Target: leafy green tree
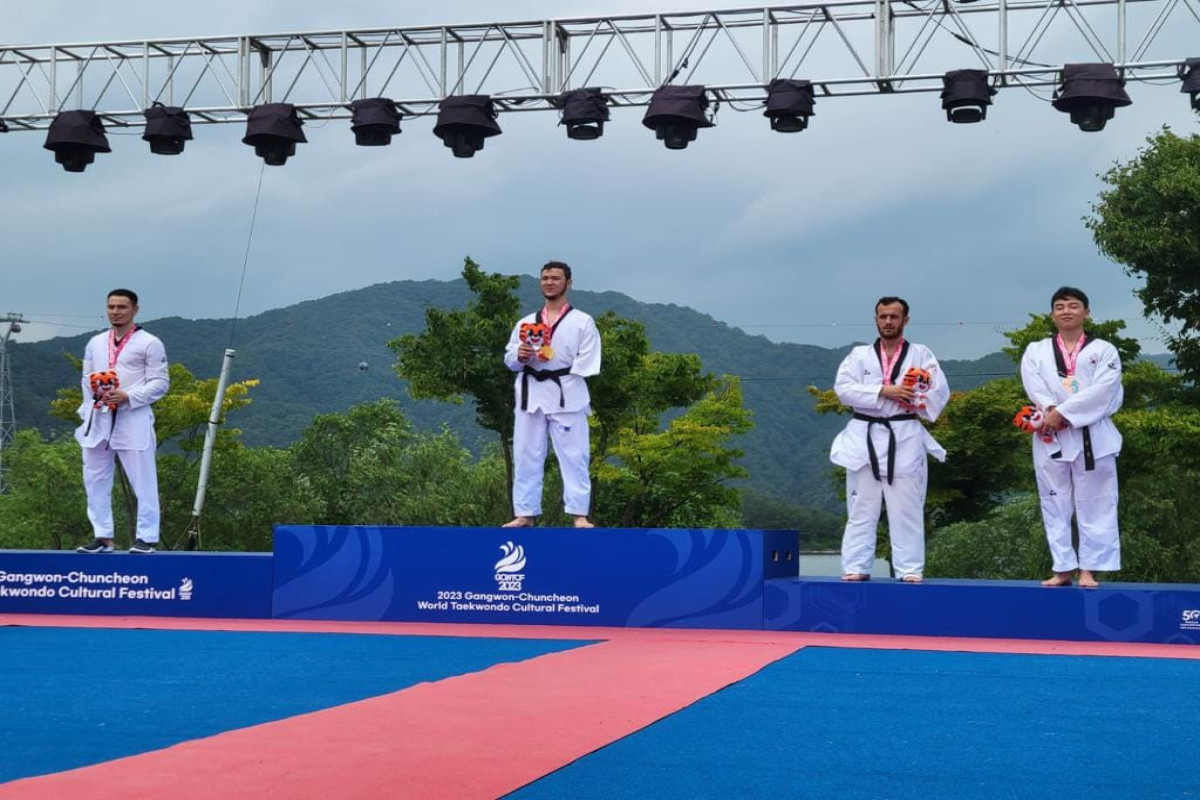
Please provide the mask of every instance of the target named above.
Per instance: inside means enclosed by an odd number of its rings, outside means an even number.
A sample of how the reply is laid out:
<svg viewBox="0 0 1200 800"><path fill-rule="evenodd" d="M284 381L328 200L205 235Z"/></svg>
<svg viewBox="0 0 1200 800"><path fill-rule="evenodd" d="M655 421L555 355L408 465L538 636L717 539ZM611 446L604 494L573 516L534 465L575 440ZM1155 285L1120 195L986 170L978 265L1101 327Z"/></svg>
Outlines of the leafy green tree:
<svg viewBox="0 0 1200 800"><path fill-rule="evenodd" d="M1049 312L1038 314L1029 314L1030 320L1025 327L1012 331L1008 331L1003 334L1009 341L1009 345L1002 347L1001 352L1010 357L1015 365L1019 366L1025 350L1031 343L1056 335L1057 328ZM1122 320L1097 320L1090 317L1084 327L1086 335L1090 338L1098 338L1109 342L1116 348L1123 364L1133 363L1140 354L1141 347L1137 339L1123 336L1120 332L1126 328L1126 323Z"/></svg>
<svg viewBox="0 0 1200 800"><path fill-rule="evenodd" d="M0 549L72 548L91 539L91 527L86 515L86 504L81 479L82 465L79 445L69 435L45 442L36 430L26 429L17 432L11 445L4 451L10 486L8 493L0 496Z"/></svg>
<svg viewBox="0 0 1200 800"><path fill-rule="evenodd" d="M394 368L398 375L408 381L410 394L417 399L428 398L457 403L468 397L473 398L478 425L497 433L507 470L507 485L512 485L512 373L503 366L501 359L514 323L519 317L519 302L515 295L519 277L484 272L469 256L465 259L462 275L474 296L465 309L451 310L430 307L425 310L425 328L420 334L408 334L388 342L388 347L398 355Z"/></svg>
<svg viewBox="0 0 1200 800"><path fill-rule="evenodd" d="M1200 376L1200 135L1181 137L1167 127L1147 139L1147 145L1129 162L1116 165L1101 177L1107 185L1092 208L1092 215L1085 220L1101 252L1123 266L1126 274L1146 280L1137 293L1148 315L1157 315L1168 323L1178 323L1178 332L1168 338L1168 345L1181 372L1194 383Z"/></svg>
<svg viewBox="0 0 1200 800"><path fill-rule="evenodd" d="M729 439L752 428L750 413L743 408L739 379L726 376L715 388L660 430L640 431L629 427L621 429L605 460L597 468L597 480L601 487L597 504L597 517L607 523L627 527L735 527L740 521L739 494L730 482L747 474L737 463L742 451L727 445Z"/></svg>

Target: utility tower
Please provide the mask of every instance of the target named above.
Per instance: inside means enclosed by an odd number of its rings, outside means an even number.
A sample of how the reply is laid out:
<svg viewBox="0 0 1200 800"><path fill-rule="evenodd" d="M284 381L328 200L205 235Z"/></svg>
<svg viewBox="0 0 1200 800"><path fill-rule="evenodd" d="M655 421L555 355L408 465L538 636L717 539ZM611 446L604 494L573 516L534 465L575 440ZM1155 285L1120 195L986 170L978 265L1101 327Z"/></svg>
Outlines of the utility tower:
<svg viewBox="0 0 1200 800"><path fill-rule="evenodd" d="M4 460L4 451L12 445L15 429L15 418L11 379L11 371L8 353L8 342L12 335L21 331L21 323L28 323L21 315L9 312L4 318L0 318L0 325L3 329L3 333L0 337L0 494L6 493L8 487L7 470Z"/></svg>

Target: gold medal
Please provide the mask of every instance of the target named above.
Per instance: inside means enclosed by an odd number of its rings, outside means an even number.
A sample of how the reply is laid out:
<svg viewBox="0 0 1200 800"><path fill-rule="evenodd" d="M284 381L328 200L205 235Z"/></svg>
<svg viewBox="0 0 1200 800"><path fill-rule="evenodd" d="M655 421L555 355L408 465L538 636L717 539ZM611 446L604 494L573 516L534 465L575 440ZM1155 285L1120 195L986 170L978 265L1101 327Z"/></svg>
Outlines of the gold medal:
<svg viewBox="0 0 1200 800"><path fill-rule="evenodd" d="M548 344L542 346L538 352L539 359L543 361L548 361L553 359L555 354L553 348Z"/></svg>

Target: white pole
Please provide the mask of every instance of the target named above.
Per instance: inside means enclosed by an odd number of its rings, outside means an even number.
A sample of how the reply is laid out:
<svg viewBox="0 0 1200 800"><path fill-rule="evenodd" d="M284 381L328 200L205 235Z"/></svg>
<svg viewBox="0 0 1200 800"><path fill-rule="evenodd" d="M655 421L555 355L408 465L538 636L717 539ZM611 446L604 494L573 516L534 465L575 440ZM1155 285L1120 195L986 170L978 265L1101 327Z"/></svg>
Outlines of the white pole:
<svg viewBox="0 0 1200 800"><path fill-rule="evenodd" d="M232 361L235 355L235 350L226 348L210 415L203 450L197 489L193 510L193 524L200 517L203 507L217 430L221 420L221 414L226 385Z"/></svg>

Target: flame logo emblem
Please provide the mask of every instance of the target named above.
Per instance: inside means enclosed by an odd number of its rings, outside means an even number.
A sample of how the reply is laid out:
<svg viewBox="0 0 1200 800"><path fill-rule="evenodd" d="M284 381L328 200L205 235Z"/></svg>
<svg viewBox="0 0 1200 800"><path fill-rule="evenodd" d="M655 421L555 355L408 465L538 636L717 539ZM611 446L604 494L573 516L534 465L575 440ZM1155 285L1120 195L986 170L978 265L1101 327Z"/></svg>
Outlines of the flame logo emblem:
<svg viewBox="0 0 1200 800"><path fill-rule="evenodd" d="M526 560L523 546L515 545L511 540L500 546L504 555L495 565L494 569L495 573L519 573L525 568Z"/></svg>

